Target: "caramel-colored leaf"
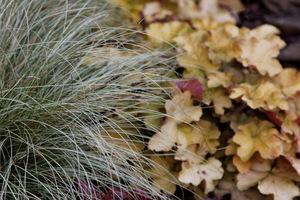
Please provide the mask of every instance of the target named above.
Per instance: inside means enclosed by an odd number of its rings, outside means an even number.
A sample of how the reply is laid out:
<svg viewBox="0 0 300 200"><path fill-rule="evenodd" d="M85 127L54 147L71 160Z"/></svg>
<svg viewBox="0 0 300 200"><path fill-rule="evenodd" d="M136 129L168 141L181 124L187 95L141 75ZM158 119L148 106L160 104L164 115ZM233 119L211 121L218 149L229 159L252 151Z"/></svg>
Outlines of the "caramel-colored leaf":
<svg viewBox="0 0 300 200"><path fill-rule="evenodd" d="M181 122L190 123L193 121L198 121L202 115L202 108L198 106L194 106L193 104L193 100L191 98L191 93L190 91L186 91L183 93L177 90L175 95L172 100L168 100L165 105L167 115L175 121L180 123Z"/></svg>
<svg viewBox="0 0 300 200"><path fill-rule="evenodd" d="M166 9L158 2L148 2L150 3L146 3L142 12L145 17L146 22L151 22L159 20L162 20L167 17L172 15L173 14L172 11Z"/></svg>
<svg viewBox="0 0 300 200"><path fill-rule="evenodd" d="M175 167L177 164L175 160L174 160L172 156L168 156L156 155L150 157L151 161L151 167L147 168L146 171L148 175L149 176L153 178L153 182L152 183L153 187L158 188L156 189L162 190L170 194L174 194L176 190L176 186L175 182L177 181L178 172L176 170L174 171Z"/></svg>
<svg viewBox="0 0 300 200"><path fill-rule="evenodd" d="M293 181L287 178L285 178L273 175L270 175L266 177L266 178L259 182L258 188L261 193L264 194L273 194L274 196L274 200L293 200L293 198L300 195L300 193L299 188L295 185Z"/></svg>
<svg viewBox="0 0 300 200"><path fill-rule="evenodd" d="M212 72L208 77L207 86L210 88L215 88L221 86L225 88L229 87L232 83L231 79L233 75L232 73L216 72Z"/></svg>
<svg viewBox="0 0 300 200"><path fill-rule="evenodd" d="M179 181L186 184L190 183L196 186L200 184L204 179L205 181L205 192L206 194L212 191L217 183L216 181L222 178L224 170L221 168L222 164L221 162L213 157L212 157L208 159L207 163L197 164L191 164L187 162L182 163L182 170L179 174L179 178L178 176Z"/></svg>
<svg viewBox="0 0 300 200"><path fill-rule="evenodd" d="M269 82L263 82L257 86L254 86L247 83L243 83L236 88L233 89L232 92L229 97L233 99L240 98L247 103L247 105L253 109L262 108L266 109L267 110L274 110L275 108L279 108L283 110L288 110L289 108L287 101L279 88L276 87L273 83Z"/></svg>
<svg viewBox="0 0 300 200"><path fill-rule="evenodd" d="M223 115L225 111L226 108L230 108L232 106L232 102L230 98L229 97L228 93L225 88L219 87L218 88L208 89L204 91L204 95L203 102L208 105L213 104L214 108L216 114Z"/></svg>
<svg viewBox="0 0 300 200"><path fill-rule="evenodd" d="M261 163L256 161L252 164L251 169L251 170L246 173L239 173L237 176L237 188L242 191L246 190L251 187L255 185L261 180L268 176L271 169L272 161L268 160L265 160L265 161Z"/></svg>
<svg viewBox="0 0 300 200"><path fill-rule="evenodd" d="M240 145L237 150L237 154L243 162L247 162L256 151L258 151L262 157L262 158L267 159L272 159L276 158L280 155L281 151L281 141L275 136L280 134L276 129L273 124L269 122L264 120L259 120L258 118L254 118L250 122L243 125L238 126L239 131L234 134L233 141Z"/></svg>
<svg viewBox="0 0 300 200"><path fill-rule="evenodd" d="M177 60L179 65L186 68L188 70L192 71L196 69L201 69L216 70L220 68L220 64L215 64L209 59L208 54L208 47L202 44L193 42L188 48L189 49L186 53L180 54L177 56ZM187 47L186 46L182 48L186 51Z"/></svg>
<svg viewBox="0 0 300 200"><path fill-rule="evenodd" d="M177 139L177 122L171 119L167 119L167 120L163 126L161 128L161 132L158 132L152 136L148 143L148 148L155 151L167 151L171 150L173 146Z"/></svg>
<svg viewBox="0 0 300 200"><path fill-rule="evenodd" d="M146 31L150 40L158 44L160 44L166 42L168 43L173 42L173 38L177 37L179 35L185 35L188 31L189 33L190 28L188 24L184 22L176 21L169 21L171 22L161 23L157 22L153 23L152 22L146 30Z"/></svg>
<svg viewBox="0 0 300 200"><path fill-rule="evenodd" d="M300 92L300 74L296 69L292 68L286 68L278 75L280 79L280 83L282 88L283 93L289 97L293 97L298 93L296 92Z"/></svg>
<svg viewBox="0 0 300 200"><path fill-rule="evenodd" d="M268 75L272 77L278 74L282 71L282 67L278 60L275 58L278 56L279 52L279 48L277 44L266 40L257 40L256 38L252 38L248 40L241 40L239 43L239 47L240 47L242 51L241 55L237 59L242 63L244 67L254 67L262 76Z"/></svg>

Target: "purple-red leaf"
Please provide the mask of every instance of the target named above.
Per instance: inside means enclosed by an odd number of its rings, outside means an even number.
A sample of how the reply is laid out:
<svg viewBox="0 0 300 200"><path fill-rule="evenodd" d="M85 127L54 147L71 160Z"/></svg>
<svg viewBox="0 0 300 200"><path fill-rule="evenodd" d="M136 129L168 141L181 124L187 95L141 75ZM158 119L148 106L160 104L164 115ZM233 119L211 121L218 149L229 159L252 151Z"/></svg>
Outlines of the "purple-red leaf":
<svg viewBox="0 0 300 200"><path fill-rule="evenodd" d="M182 90L183 92L188 90L189 91L191 92L192 96L196 97L197 98L202 99L203 97L203 85L197 78L193 78L193 79L181 81L176 81L174 82L176 86Z"/></svg>

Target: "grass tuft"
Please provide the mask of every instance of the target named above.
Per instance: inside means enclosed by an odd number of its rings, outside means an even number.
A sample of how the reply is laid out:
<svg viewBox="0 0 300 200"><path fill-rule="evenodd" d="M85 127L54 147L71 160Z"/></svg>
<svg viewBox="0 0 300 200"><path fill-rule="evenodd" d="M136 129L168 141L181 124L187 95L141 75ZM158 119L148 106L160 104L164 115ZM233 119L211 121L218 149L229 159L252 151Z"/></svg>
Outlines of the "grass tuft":
<svg viewBox="0 0 300 200"><path fill-rule="evenodd" d="M0 0L0 164L0 199L96 199L101 197L102 193L114 186L129 191L135 191L138 187L163 199L158 190L152 187L143 168L150 161L139 153L143 149L148 136L144 132L143 116L150 112L144 104L153 104L164 105L164 89L161 84L166 81L169 73L171 60L166 59L161 52L151 51L141 47L136 43L137 33L126 28L126 22L107 2L78 0L50 0ZM111 48L118 53L112 55ZM160 113L152 111L159 117Z"/></svg>

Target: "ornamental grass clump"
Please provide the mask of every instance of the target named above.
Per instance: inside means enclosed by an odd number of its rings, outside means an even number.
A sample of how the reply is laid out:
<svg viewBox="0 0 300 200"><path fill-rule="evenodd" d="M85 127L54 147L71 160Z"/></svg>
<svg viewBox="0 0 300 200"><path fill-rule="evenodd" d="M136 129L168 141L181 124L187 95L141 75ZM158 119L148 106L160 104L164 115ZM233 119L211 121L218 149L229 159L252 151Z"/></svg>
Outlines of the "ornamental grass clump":
<svg viewBox="0 0 300 200"><path fill-rule="evenodd" d="M159 188L152 187L143 168L149 164L149 160L140 153L151 135L146 131L144 119L153 120L160 115L159 109L151 109L149 105L164 106L164 88L163 83L170 72L170 61L160 52L150 51L135 43L139 36L135 32L125 28L126 21L105 2L76 0L66 1L53 0L49 1L27 0L1 0L0 5L0 171L0 199L104 199L107 193L114 199L122 199L126 193L128 199L148 199L150 195L162 198ZM150 123L146 126L154 130L157 126Z"/></svg>

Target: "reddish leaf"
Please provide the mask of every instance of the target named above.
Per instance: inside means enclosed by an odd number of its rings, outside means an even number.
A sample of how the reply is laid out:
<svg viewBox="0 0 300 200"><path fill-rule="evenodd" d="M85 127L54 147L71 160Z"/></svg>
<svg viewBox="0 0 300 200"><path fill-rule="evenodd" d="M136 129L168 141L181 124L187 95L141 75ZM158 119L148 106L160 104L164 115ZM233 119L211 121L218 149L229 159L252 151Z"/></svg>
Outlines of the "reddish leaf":
<svg viewBox="0 0 300 200"><path fill-rule="evenodd" d="M119 188L121 187L112 186L110 191L101 199L104 200L151 200L154 198L146 194L146 192L142 190L137 190L129 191L125 189Z"/></svg>
<svg viewBox="0 0 300 200"><path fill-rule="evenodd" d="M176 81L174 82L176 86L182 90L183 92L188 90L189 91L191 92L192 96L196 97L200 99L204 98L203 97L203 85L197 78L193 78L193 79L182 81Z"/></svg>
<svg viewBox="0 0 300 200"><path fill-rule="evenodd" d="M300 127L300 117L299 115L296 121Z"/></svg>
<svg viewBox="0 0 300 200"><path fill-rule="evenodd" d="M278 119L276 116L277 113L276 112L264 110L265 113L276 125L281 126L282 124L282 120Z"/></svg>
<svg viewBox="0 0 300 200"><path fill-rule="evenodd" d="M104 195L103 192L97 191L97 188L93 184L88 182L87 180L81 179L80 180L76 179L74 181L78 187L80 191L80 193L87 197L88 197L89 200L97 200L102 198L100 197Z"/></svg>

